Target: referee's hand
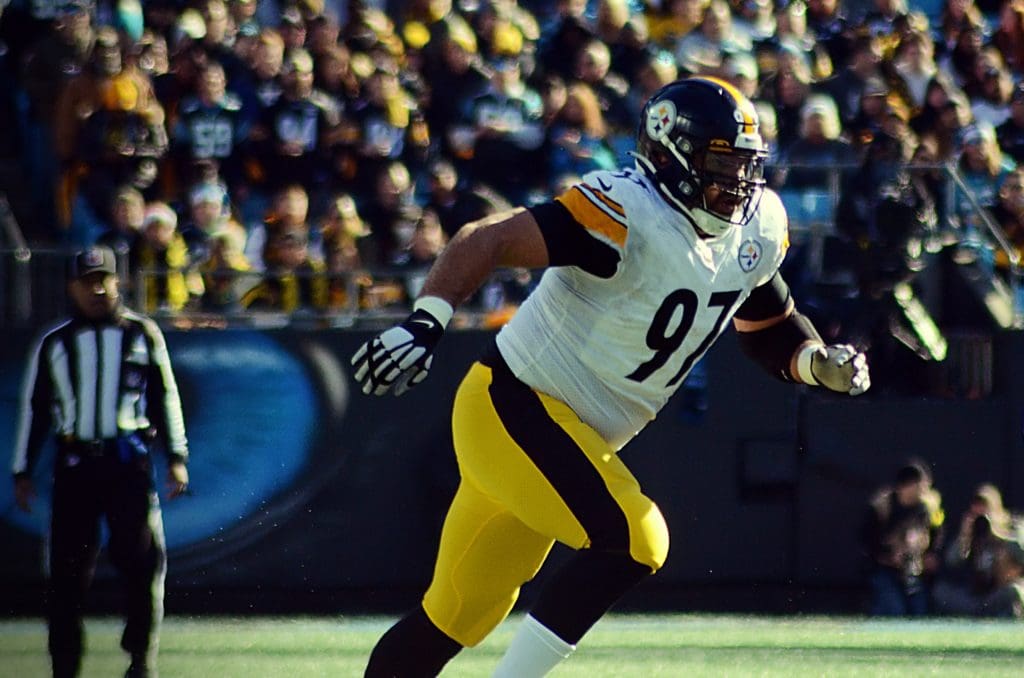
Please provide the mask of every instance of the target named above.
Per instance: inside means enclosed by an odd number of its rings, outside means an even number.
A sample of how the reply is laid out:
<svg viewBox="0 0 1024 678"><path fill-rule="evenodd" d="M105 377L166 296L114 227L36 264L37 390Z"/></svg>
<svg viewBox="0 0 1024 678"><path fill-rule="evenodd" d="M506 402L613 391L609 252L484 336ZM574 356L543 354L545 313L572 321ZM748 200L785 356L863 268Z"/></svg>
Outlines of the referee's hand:
<svg viewBox="0 0 1024 678"><path fill-rule="evenodd" d="M186 465L180 461L175 461L168 464L167 483L167 491L169 499L174 499L183 494L187 491L189 483L189 477Z"/></svg>

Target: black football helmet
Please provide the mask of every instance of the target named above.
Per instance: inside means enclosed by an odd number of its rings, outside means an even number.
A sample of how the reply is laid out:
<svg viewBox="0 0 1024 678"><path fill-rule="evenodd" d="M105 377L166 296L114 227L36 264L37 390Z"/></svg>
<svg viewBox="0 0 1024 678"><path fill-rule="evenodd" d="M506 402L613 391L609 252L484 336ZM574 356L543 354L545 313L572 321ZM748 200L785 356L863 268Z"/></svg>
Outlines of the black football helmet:
<svg viewBox="0 0 1024 678"><path fill-rule="evenodd" d="M693 77L670 83L654 94L646 103L639 123L635 156L638 168L651 179L669 205L681 212L699 231L712 237L724 234L732 227L745 225L754 215L765 184L763 172L767 152L759 131L758 116L752 103L731 84L713 77ZM705 189L712 185L718 188L713 204L709 204Z"/></svg>

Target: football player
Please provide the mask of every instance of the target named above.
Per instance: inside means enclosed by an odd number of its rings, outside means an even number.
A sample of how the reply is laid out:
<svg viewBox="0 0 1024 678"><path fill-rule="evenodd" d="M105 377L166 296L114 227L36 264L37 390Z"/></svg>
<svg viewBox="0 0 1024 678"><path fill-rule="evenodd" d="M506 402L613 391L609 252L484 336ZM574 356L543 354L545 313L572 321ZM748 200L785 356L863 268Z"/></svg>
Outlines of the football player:
<svg viewBox="0 0 1024 678"><path fill-rule="evenodd" d="M480 360L472 365L455 395L452 430L461 479L443 528L433 579L419 608L399 621L380 639L369 659L366 676L434 676L463 648L479 644L511 611L521 586L538 572L556 539L577 552L549 578L493 675L520 678L544 675L571 654L583 635L625 592L663 566L670 540L664 518L616 453L655 416L731 319L746 353L777 378L856 396L870 387L865 356L849 345L826 345L810 321L798 312L778 269L787 249L787 217L778 196L764 187L763 166L766 154L753 104L730 84L713 78L695 77L668 84L647 102L639 125L634 168L593 172L551 202L482 219L459 230L432 269L409 318L368 341L353 357L356 379L368 395L401 394L427 377L434 349L455 309L498 267L547 268L540 283Z"/></svg>

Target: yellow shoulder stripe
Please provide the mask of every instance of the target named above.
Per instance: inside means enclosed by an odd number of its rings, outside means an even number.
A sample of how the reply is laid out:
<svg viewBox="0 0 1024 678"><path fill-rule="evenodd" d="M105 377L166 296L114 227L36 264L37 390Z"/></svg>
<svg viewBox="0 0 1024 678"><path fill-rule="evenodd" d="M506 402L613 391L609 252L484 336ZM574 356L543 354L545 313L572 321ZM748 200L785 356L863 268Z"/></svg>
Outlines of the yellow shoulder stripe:
<svg viewBox="0 0 1024 678"><path fill-rule="evenodd" d="M579 187L583 194L592 200L595 199L599 200L609 209L625 219L625 211L621 204L613 200L602 191L589 184L583 183Z"/></svg>
<svg viewBox="0 0 1024 678"><path fill-rule="evenodd" d="M622 206L602 195L598 196L591 193L593 197L589 196L580 186L576 186L555 199L565 206L576 221L586 228L600 234L620 247L624 247L628 233L624 220L624 213Z"/></svg>

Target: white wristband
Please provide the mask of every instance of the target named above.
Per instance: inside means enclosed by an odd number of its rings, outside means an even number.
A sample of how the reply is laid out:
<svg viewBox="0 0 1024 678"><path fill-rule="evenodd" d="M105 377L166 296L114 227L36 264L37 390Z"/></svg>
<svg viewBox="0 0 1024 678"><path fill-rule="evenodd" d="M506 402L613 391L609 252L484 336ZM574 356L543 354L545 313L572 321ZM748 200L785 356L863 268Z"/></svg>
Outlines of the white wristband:
<svg viewBox="0 0 1024 678"><path fill-rule="evenodd" d="M424 310L432 316L445 328L451 319L454 313L453 307L445 300L439 297L433 296L425 296L416 300L413 305L413 311Z"/></svg>
<svg viewBox="0 0 1024 678"><path fill-rule="evenodd" d="M795 376L803 383L810 385L819 385L818 381L815 377L811 368L813 356L818 353L823 348L823 344L811 343L803 347L797 355L796 362L796 372Z"/></svg>

